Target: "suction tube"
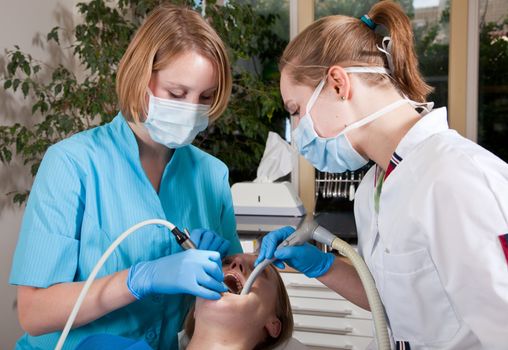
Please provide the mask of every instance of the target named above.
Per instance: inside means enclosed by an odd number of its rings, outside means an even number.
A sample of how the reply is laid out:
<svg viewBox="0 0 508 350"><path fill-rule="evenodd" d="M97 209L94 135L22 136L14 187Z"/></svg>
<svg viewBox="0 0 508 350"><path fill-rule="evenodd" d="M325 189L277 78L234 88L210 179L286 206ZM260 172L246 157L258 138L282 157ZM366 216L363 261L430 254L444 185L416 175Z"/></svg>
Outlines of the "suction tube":
<svg viewBox="0 0 508 350"><path fill-rule="evenodd" d="M322 227L315 220L310 220L304 222L297 230L283 241L277 248L303 244L309 240L313 239L336 250L342 255L350 259L358 274L366 292L367 297L372 315L376 334L376 338L378 349L383 350L390 350L391 344L388 334L387 325L384 308L375 285L375 283L369 269L361 257L351 246ZM260 263L253 271L246 282L242 290L241 295L245 295L249 293L253 283L262 270L276 259L267 259Z"/></svg>
<svg viewBox="0 0 508 350"><path fill-rule="evenodd" d="M390 350L391 346L390 339L388 335L387 324L385 316L385 310L375 285L375 283L370 271L365 263L358 253L347 243L339 238L335 237L331 244L332 248L337 250L340 254L349 258L356 270L365 289L373 319L376 335L378 349L385 350Z"/></svg>

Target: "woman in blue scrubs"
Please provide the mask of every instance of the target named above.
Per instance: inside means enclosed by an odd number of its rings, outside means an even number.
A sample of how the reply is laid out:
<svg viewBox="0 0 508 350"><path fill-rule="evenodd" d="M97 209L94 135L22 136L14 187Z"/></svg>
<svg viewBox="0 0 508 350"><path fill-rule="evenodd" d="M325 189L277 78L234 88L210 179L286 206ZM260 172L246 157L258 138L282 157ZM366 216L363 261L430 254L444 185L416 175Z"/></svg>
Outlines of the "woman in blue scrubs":
<svg viewBox="0 0 508 350"><path fill-rule="evenodd" d="M191 145L192 140L224 111L231 89L231 75L225 46L213 29L194 11L172 6L162 6L152 12L134 36L119 66L117 78L117 92L121 110L111 123L75 135L50 147L41 164L28 201L13 262L10 283L18 286L19 321L26 332L17 343L16 349L53 349L85 280L104 251L124 230L141 221L153 218L167 219L182 229L187 227L199 249L183 251L165 227L145 226L127 238L107 261L89 291L65 344L65 349L72 349L90 334L108 333L145 341L153 348L174 349L177 345L177 334L194 295L216 300L224 290L220 256L242 252L237 235L226 166L219 160Z"/></svg>

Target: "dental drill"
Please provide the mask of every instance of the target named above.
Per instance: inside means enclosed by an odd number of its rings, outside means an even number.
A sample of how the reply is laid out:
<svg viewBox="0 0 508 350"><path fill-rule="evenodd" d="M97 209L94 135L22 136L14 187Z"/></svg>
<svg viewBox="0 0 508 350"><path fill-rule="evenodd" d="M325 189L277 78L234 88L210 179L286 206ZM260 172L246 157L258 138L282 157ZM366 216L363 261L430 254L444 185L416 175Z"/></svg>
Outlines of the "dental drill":
<svg viewBox="0 0 508 350"><path fill-rule="evenodd" d="M100 258L87 279L70 314L63 330L56 345L55 350L61 350L73 324L86 295L88 292L96 276L108 258L122 241L135 231L144 226L153 224L167 227L174 236L178 244L185 250L197 248L190 238L189 232L185 228L183 233L175 225L168 221L160 219L150 219L139 223L133 226L121 234L109 247ZM230 289L224 284L226 288Z"/></svg>
<svg viewBox="0 0 508 350"><path fill-rule="evenodd" d="M375 330L378 349L385 350L390 350L390 339L388 335L385 311L377 290L372 276L366 264L356 251L348 244L328 231L313 220L307 220L297 230L278 245L277 249L290 246L302 245L309 240L312 239L336 250L342 255L349 258L356 270L365 289L373 319ZM247 280L242 290L241 295L248 294L255 280L264 269L276 259L266 259L256 266Z"/></svg>

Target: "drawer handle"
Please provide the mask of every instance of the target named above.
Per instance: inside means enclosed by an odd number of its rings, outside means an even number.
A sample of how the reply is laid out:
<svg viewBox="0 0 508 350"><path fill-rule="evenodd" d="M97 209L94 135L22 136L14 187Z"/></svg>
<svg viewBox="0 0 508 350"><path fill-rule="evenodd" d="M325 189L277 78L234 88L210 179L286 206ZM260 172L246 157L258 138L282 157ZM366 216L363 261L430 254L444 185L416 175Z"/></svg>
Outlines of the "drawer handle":
<svg viewBox="0 0 508 350"><path fill-rule="evenodd" d="M330 346L322 345L314 343L308 342L303 343L308 347L313 350L353 350L355 346L351 345L335 346Z"/></svg>
<svg viewBox="0 0 508 350"><path fill-rule="evenodd" d="M295 283L293 282L286 285L286 288L299 289L318 290L327 291L331 291L330 289L325 286L317 285L311 285L299 283Z"/></svg>
<svg viewBox="0 0 508 350"><path fill-rule="evenodd" d="M336 317L342 317L342 318L353 315L352 314L352 310L331 311L321 310L312 309L303 307L293 306L292 305L292 310L294 314L299 314L315 316Z"/></svg>
<svg viewBox="0 0 508 350"><path fill-rule="evenodd" d="M334 335L349 335L353 333L353 328L349 327L348 327L341 329L334 328L318 327L306 326L295 323L294 328L295 331L306 332L314 333L318 333Z"/></svg>

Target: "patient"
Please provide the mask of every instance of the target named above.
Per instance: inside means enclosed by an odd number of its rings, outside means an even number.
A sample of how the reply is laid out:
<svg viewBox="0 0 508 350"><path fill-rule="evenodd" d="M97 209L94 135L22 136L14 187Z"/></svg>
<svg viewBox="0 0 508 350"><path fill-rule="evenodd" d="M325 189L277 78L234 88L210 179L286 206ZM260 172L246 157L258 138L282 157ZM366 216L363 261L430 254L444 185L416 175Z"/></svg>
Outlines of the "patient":
<svg viewBox="0 0 508 350"><path fill-rule="evenodd" d="M245 282L253 269L253 265L257 256L249 254L239 254L227 257L223 261L224 281L233 292L224 294L221 299L214 301L197 298L195 306L188 313L185 323L185 335L181 334L180 350L210 350L219 349L223 350L232 349L237 350L304 349L304 346L292 338L293 326L293 318L289 299L284 284L277 270L271 264L258 277L254 283L249 294L244 296L238 295L241 291ZM108 349L125 350L152 350L145 341L104 334L87 337L75 350L104 350Z"/></svg>
<svg viewBox="0 0 508 350"><path fill-rule="evenodd" d="M238 295L241 291L245 282L252 271L256 256L248 254L239 254L225 258L223 262L224 281L234 293L225 293L221 299L215 301L197 298L195 307L189 312L185 324L185 332L191 338L186 350L217 349L274 349L286 343L291 337L293 330L293 319L288 296L282 280L276 269L271 265L260 274L254 283L249 294L244 296Z"/></svg>

